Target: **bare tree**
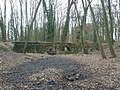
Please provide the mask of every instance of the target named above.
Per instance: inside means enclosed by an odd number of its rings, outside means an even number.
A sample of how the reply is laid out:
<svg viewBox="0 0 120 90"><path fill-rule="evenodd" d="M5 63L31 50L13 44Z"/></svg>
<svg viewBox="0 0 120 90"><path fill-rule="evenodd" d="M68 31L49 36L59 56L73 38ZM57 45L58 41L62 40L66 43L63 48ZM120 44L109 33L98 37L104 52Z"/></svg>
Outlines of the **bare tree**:
<svg viewBox="0 0 120 90"><path fill-rule="evenodd" d="M25 40L27 35L28 30L27 32L28 28L28 8L27 10L28 7L27 0L25 2L25 18L26 16L25 23L26 23L25 30Z"/></svg>
<svg viewBox="0 0 120 90"><path fill-rule="evenodd" d="M19 20L18 13L18 9L15 9L14 14L15 12L14 19L14 35L15 41L17 41L19 37L19 30L18 32L19 23L18 18Z"/></svg>
<svg viewBox="0 0 120 90"><path fill-rule="evenodd" d="M70 10L72 6L75 2L77 0L68 0L68 2L67 13L64 27L62 33L62 37L61 38L62 42L67 42L68 37L67 39L68 36L69 38L68 34L69 36L69 24L70 16L69 18Z"/></svg>
<svg viewBox="0 0 120 90"><path fill-rule="evenodd" d="M6 0L4 0L4 18L2 15L2 10L0 6L0 24L2 35L2 41L5 42L6 40Z"/></svg>
<svg viewBox="0 0 120 90"><path fill-rule="evenodd" d="M1 33L2 31L1 35L2 33L1 37L2 35L1 39L3 42L3 36L4 38L3 33L3 28L4 30L3 25L3 21L2 10L0 6L0 23Z"/></svg>
<svg viewBox="0 0 120 90"><path fill-rule="evenodd" d="M23 53L26 54L28 42L30 36L30 32L33 27L33 24L35 20L37 13L38 10L41 2L43 0L39 0L37 7L36 7L34 15L32 20L30 24L30 27L28 27L28 33L26 39L26 41L24 47Z"/></svg>
<svg viewBox="0 0 120 90"><path fill-rule="evenodd" d="M114 43L113 40L113 20L111 10L111 0L108 0L108 7L109 13L110 25L110 31L111 39L112 45Z"/></svg>
<svg viewBox="0 0 120 90"><path fill-rule="evenodd" d="M91 3L91 2L87 4L87 1L86 0L82 0L82 4L84 12L84 14L81 21L82 25L82 29L81 30L83 31L81 31L83 34L86 40L87 38L87 34L86 25L87 13L89 6ZM84 50L84 48L82 49ZM83 52L84 52L85 51L83 51Z"/></svg>
<svg viewBox="0 0 120 90"><path fill-rule="evenodd" d="M81 41L82 51L84 54L88 54L88 49L86 49L86 45L85 47L84 42L85 40L82 39L84 39L83 36L84 34L85 39L87 39L87 32L85 28L86 28L86 24L87 12L90 5L92 1L88 3L88 4L87 6L87 1L85 0L86 1L82 0L83 10L84 10L84 14L81 21L81 33L82 37L81 35Z"/></svg>
<svg viewBox="0 0 120 90"><path fill-rule="evenodd" d="M113 58L117 56L116 55L112 46L112 42L110 36L110 32L108 26L108 19L105 8L104 1L105 0L101 0L102 7L103 11L104 20L106 33L106 37L108 44L110 52Z"/></svg>
<svg viewBox="0 0 120 90"><path fill-rule="evenodd" d="M15 35L16 33L15 33L15 27L14 27L14 3L13 3L13 0L10 0L10 6L11 6L11 14L10 14L10 19L8 23L9 23L9 31L8 31L8 34L10 34L10 37L7 37L10 38L11 41L15 38L16 41L16 35ZM9 35L8 35L9 36Z"/></svg>
<svg viewBox="0 0 120 90"><path fill-rule="evenodd" d="M24 40L23 29L23 7L22 9L23 0L19 0L20 6L20 16L21 16L20 20L21 18L20 25L21 23L20 28L21 32L20 30L21 33L20 34L20 40L23 41Z"/></svg>
<svg viewBox="0 0 120 90"><path fill-rule="evenodd" d="M90 4L90 9L92 17L93 17L93 21L95 33L97 37L97 41L99 46L102 57L102 58L106 58L102 45L99 34L98 25L97 26L96 21L94 13L92 8ZM89 0L87 1L90 2Z"/></svg>
<svg viewBox="0 0 120 90"><path fill-rule="evenodd" d="M80 37L81 41L81 48L83 49L84 42L83 39L83 32L82 25L80 23L80 17L77 7L76 3L74 3L77 14L77 17L79 28L81 31L80 30L80 35L81 39Z"/></svg>
<svg viewBox="0 0 120 90"><path fill-rule="evenodd" d="M4 0L4 40L2 41L6 41L6 0Z"/></svg>

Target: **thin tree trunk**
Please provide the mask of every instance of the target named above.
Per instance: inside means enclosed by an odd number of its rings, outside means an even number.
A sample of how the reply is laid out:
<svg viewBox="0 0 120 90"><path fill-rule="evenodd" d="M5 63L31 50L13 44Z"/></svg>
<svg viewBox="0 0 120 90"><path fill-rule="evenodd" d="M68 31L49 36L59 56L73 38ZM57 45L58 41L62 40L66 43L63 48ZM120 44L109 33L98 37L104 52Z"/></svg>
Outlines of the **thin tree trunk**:
<svg viewBox="0 0 120 90"><path fill-rule="evenodd" d="M8 30L7 34L8 38L7 36L8 41L10 41L10 37L9 33L10 35L9 25L10 25L8 21Z"/></svg>
<svg viewBox="0 0 120 90"><path fill-rule="evenodd" d="M102 45L99 34L98 25L96 23L95 16L92 8L90 4L91 15L92 13L94 27L95 33L97 37L97 41L99 46L102 57L102 58L106 58ZM87 1L90 2L89 0Z"/></svg>
<svg viewBox="0 0 120 90"><path fill-rule="evenodd" d="M2 38L3 43L5 41L4 38L4 23L2 15L1 16L0 25L1 23L0 27L1 26Z"/></svg>
<svg viewBox="0 0 120 90"><path fill-rule="evenodd" d="M68 37L67 39L67 37L69 33L69 24L70 16L69 18L70 10L72 6L76 0L73 1L73 0L70 2L70 0L68 0L68 4L67 13L66 19L64 27L62 31L62 35L61 40L63 42L67 42Z"/></svg>
<svg viewBox="0 0 120 90"><path fill-rule="evenodd" d="M90 1L88 4L88 6L86 0L85 0L85 4L83 0L82 0L83 10L84 8L84 14L82 18L81 25L82 23L81 28L81 32L86 38L85 39L87 39L87 31L85 30L86 26L86 20L88 8L91 3ZM84 47L84 40L85 42L84 37L83 39L83 43L82 41L83 44L82 51L84 54L88 54L88 48L87 50L85 45Z"/></svg>
<svg viewBox="0 0 120 90"><path fill-rule="evenodd" d="M5 42L6 40L6 0L4 0L4 19L3 28L4 26L3 33L3 37L2 41Z"/></svg>
<svg viewBox="0 0 120 90"><path fill-rule="evenodd" d="M28 33L26 39L26 41L24 47L23 53L26 54L27 50L28 41L30 36L30 32L33 27L33 23L34 23L37 13L38 10L41 2L43 0L40 0L38 3L38 4L35 10L34 16L31 22L30 27L28 27Z"/></svg>
<svg viewBox="0 0 120 90"><path fill-rule="evenodd" d="M23 4L22 0L19 0L20 6L20 14L21 18L20 25L21 23L20 28L21 32L20 35L20 39L22 42L24 38L23 37L23 27L22 22L23 24L23 15L22 6L22 2Z"/></svg>
<svg viewBox="0 0 120 90"><path fill-rule="evenodd" d="M81 45L82 50L84 45L83 36L83 29L81 28L82 26L80 24L80 17L76 4L74 3L77 14L78 22L79 27L81 31L80 32Z"/></svg>
<svg viewBox="0 0 120 90"><path fill-rule="evenodd" d="M25 35L25 39L26 41L27 34L28 30L27 32L28 28L28 13L27 15L28 11L27 6L28 8L27 4L27 0L25 2L25 11L26 21L24 22L26 22Z"/></svg>
<svg viewBox="0 0 120 90"><path fill-rule="evenodd" d="M112 42L110 36L110 32L108 26L108 21L106 11L105 12L104 0L101 0L102 7L103 11L104 20L106 33L106 37L108 44L109 49L112 57L115 58L116 56L116 55L112 46Z"/></svg>
<svg viewBox="0 0 120 90"><path fill-rule="evenodd" d="M110 31L112 44L114 43L113 40L113 21L111 11L111 2L112 1L108 0L108 5L109 13L110 25Z"/></svg>

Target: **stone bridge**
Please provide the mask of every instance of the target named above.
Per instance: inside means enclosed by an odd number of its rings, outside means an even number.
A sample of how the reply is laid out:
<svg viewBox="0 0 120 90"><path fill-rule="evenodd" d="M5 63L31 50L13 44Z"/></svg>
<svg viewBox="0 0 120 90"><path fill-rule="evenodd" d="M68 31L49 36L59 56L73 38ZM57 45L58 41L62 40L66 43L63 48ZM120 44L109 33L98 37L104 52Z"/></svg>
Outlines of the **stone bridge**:
<svg viewBox="0 0 120 90"><path fill-rule="evenodd" d="M58 54L66 53L70 53L74 54L79 52L81 49L81 45L78 43L68 43L70 42L66 43L54 42L44 42L30 41L29 43L28 41L27 52L30 53L39 53L43 54L47 52L51 47L53 51L54 48L55 53L60 53ZM25 42L23 41L17 41L15 42L11 42L15 45L13 47L13 51L21 53L23 52Z"/></svg>

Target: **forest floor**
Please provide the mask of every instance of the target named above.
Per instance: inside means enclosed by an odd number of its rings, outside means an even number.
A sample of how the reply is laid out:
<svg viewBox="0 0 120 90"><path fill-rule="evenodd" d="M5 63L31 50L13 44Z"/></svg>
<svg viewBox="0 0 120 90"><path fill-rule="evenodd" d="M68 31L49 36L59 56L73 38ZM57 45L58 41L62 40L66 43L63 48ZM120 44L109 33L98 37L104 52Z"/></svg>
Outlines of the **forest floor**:
<svg viewBox="0 0 120 90"><path fill-rule="evenodd" d="M108 49L106 48L104 49L107 56L107 59L102 59L100 53L97 51L86 55L84 54L78 54L58 55L36 54L29 54L31 53L24 55L24 54L12 52L11 50L7 51L0 51L0 90L120 90L120 42L116 42L114 46L115 51L117 55L117 58L110 58L110 54Z"/></svg>

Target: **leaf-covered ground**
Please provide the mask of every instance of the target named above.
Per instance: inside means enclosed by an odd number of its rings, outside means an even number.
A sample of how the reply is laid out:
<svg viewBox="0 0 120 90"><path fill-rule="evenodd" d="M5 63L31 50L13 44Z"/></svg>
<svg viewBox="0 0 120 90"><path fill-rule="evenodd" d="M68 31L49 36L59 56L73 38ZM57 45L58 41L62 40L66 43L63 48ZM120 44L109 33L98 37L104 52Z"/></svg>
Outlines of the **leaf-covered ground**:
<svg viewBox="0 0 120 90"><path fill-rule="evenodd" d="M25 55L20 53L16 53L11 51L0 52L0 90L120 90L120 47L119 45L120 43L116 43L114 46L117 56L117 58L110 58L110 54L108 49L105 49L106 55L107 55L107 59L102 59L100 54L98 53L100 52L96 52L86 55L82 54L72 55L56 55L36 54L29 54Z"/></svg>

